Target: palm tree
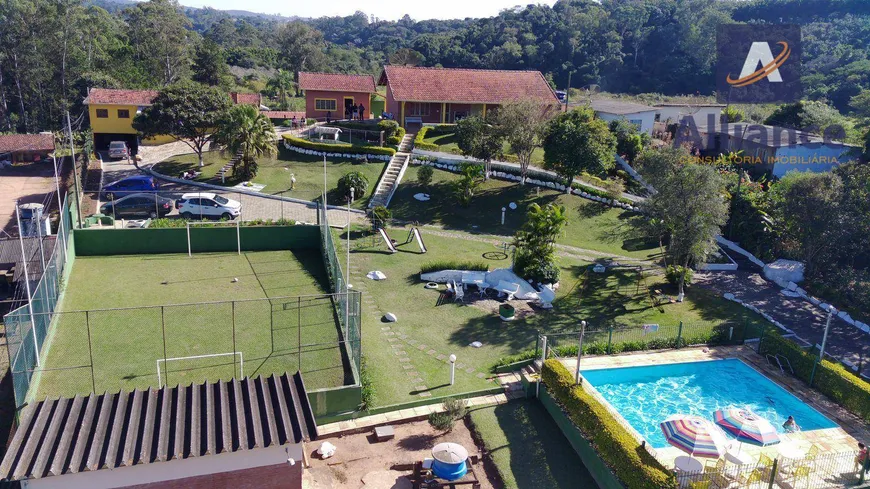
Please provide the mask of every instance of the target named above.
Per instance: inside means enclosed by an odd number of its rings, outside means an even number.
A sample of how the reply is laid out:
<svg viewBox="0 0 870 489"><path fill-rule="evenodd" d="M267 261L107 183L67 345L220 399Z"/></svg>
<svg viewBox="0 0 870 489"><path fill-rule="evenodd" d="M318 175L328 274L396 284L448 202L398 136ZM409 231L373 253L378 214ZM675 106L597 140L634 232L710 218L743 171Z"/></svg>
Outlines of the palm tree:
<svg viewBox="0 0 870 489"><path fill-rule="evenodd" d="M279 69L276 73L267 83L267 87L275 91L280 99L282 108L287 109L287 95L292 90L294 83L292 74L285 70Z"/></svg>
<svg viewBox="0 0 870 489"><path fill-rule="evenodd" d="M265 156L272 157L277 153L276 136L273 125L268 118L251 105L235 105L226 114L214 135L214 140L221 148L222 152L234 155L233 175L243 180L250 180L257 174L257 158Z"/></svg>

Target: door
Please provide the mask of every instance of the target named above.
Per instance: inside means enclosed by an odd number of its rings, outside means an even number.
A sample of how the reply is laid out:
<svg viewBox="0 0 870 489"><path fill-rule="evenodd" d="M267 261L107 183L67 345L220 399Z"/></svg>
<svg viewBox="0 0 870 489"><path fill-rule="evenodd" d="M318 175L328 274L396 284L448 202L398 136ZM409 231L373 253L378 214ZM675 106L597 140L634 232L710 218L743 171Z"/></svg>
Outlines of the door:
<svg viewBox="0 0 870 489"><path fill-rule="evenodd" d="M202 198L200 200L201 206L202 212L201 210L202 215L207 216L218 216L221 214L221 210L216 202L210 199Z"/></svg>
<svg viewBox="0 0 870 489"><path fill-rule="evenodd" d="M349 119L351 118L351 113L352 115L353 108L355 105L353 97L344 97L344 103L345 117Z"/></svg>

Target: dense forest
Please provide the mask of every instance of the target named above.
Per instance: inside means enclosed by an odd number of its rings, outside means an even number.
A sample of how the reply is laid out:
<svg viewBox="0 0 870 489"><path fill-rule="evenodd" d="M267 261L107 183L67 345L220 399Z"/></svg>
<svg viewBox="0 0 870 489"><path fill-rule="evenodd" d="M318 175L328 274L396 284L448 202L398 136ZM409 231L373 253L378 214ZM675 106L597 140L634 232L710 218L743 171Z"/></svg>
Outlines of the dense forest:
<svg viewBox="0 0 870 489"><path fill-rule="evenodd" d="M845 114L853 113L851 100L870 84L870 2L859 0L560 0L553 6L531 5L512 8L490 18L416 21L406 16L397 21L383 21L360 12L344 17L294 19L290 10L285 17L180 7L174 0L153 0L139 4L121 0L3 0L0 11L0 131L37 131L57 128L66 109L79 116L88 87L154 88L189 79L233 89L260 91L280 90L281 83L272 83L279 68L292 76L299 70L376 73L385 62L408 63L430 66L541 70L556 87L565 88L570 74L572 88L592 87L613 93L710 94L714 93L715 31L719 23L800 23L803 27L806 98L825 102Z"/></svg>

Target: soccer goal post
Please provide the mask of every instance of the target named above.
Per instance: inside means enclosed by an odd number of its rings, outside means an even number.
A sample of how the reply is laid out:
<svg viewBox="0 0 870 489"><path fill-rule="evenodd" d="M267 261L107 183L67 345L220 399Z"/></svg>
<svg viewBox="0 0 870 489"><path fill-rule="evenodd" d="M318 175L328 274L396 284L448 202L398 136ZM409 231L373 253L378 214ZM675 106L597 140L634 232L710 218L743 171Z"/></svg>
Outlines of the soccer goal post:
<svg viewBox="0 0 870 489"><path fill-rule="evenodd" d="M168 363L170 362L188 360L196 360L208 358L212 358L226 356L233 356L238 355L239 359L239 369L240 377L244 377L244 367L243 352L230 352L228 353L220 353L200 355L189 356L160 359L156 359L156 365L158 380L158 387L163 387L163 376L161 372L161 364L164 364L164 369L168 368ZM235 376L235 367L232 375Z"/></svg>
<svg viewBox="0 0 870 489"><path fill-rule="evenodd" d="M233 221L221 221L217 222L213 221L186 221L186 229L188 249L188 253L189 257L192 257L191 233L190 231L191 227L199 226L214 227L236 227L237 254L241 255L240 232L241 220L237 220Z"/></svg>

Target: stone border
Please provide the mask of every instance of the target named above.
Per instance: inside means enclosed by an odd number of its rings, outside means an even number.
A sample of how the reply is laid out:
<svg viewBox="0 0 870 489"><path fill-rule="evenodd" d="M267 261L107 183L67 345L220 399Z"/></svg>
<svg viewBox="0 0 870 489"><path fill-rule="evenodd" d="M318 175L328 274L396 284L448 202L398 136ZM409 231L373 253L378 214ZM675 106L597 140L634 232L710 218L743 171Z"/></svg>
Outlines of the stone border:
<svg viewBox="0 0 870 489"><path fill-rule="evenodd" d="M344 153L330 153L303 148L289 144L286 139L283 142L285 149L302 154L317 156L324 156L328 157L352 159L361 160L365 159L370 160L379 160L388 162L392 159L393 155L366 154Z"/></svg>
<svg viewBox="0 0 870 489"><path fill-rule="evenodd" d="M639 208L628 204L591 194L579 189L571 188L571 194L609 206L631 211L639 212ZM426 166L431 166L436 168L454 173L459 173L459 163L443 163L439 161L432 161L428 159L421 159L421 155L412 154L411 164ZM564 184L556 182L536 179L526 177L526 183L532 185L566 192L567 188ZM498 179L518 182L521 181L521 176L513 173L496 170L491 172L491 176Z"/></svg>

